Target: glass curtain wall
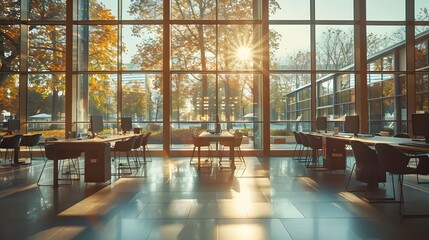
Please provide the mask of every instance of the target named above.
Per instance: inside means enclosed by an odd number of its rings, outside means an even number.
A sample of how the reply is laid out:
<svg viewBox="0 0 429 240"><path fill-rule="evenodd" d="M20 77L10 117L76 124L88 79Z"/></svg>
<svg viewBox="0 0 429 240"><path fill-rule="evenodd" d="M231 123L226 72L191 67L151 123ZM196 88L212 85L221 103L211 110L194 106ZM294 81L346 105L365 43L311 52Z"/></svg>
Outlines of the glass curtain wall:
<svg viewBox="0 0 429 240"><path fill-rule="evenodd" d="M332 129L336 120L340 120L345 115L356 115L354 104L354 13L354 0L324 0L316 1L280 0L270 2L270 13L269 20L270 36L278 41L270 41L270 121L271 149L285 148L276 144L292 142L292 131L312 131L312 123L318 115L328 117L329 129Z"/></svg>
<svg viewBox="0 0 429 240"><path fill-rule="evenodd" d="M391 135L409 130L409 117L412 112L429 111L429 69L428 65L429 25L429 3L425 0L368 0L362 5L356 0L248 0L226 1L198 0L183 1L121 0L106 1L94 0L32 0L26 1L4 0L0 12L0 99L1 123L11 118L21 118L24 132L42 132L45 137L52 136L65 137L65 129L86 133L91 115L103 115L105 133L120 128L120 117L132 117L134 126L152 132L151 144L168 150L192 149L190 131L200 132L213 129L216 116L220 119L222 129L232 130L239 129L245 134L245 149L286 149L284 143L293 143L291 131L311 131L317 116L328 116L328 129L339 126L345 115L353 115L368 111L368 132L389 131ZM356 85L361 84L362 74L366 76L368 108L357 110ZM361 25L354 14L363 11L365 25ZM269 139L262 136L263 126L269 127ZM263 69L264 59L269 59L268 69ZM262 115L263 109L269 109L269 117ZM365 59L354 62L365 51ZM366 65L363 71L354 66ZM269 88L269 94L264 93L263 87ZM266 38L262 31L269 28ZM163 143L167 139L170 144L166 147ZM389 11L378 11L388 6ZM357 48L363 51L356 55Z"/></svg>

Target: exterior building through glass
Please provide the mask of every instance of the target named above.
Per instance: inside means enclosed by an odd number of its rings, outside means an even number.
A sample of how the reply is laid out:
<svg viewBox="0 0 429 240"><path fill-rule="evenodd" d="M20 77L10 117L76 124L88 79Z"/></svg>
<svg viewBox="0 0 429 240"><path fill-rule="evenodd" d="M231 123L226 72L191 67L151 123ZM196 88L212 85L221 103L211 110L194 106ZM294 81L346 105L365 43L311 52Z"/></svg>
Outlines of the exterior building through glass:
<svg viewBox="0 0 429 240"><path fill-rule="evenodd" d="M241 130L245 136L242 148L257 155L293 149L292 131L314 131L316 116L327 116L329 129L342 126L341 120L348 115L359 115L361 119L361 131L371 133L388 130L392 134L411 131L409 121L411 113L429 110L429 2L425 0L248 0L226 1L201 0L197 1L114 0L110 1L88 0L4 0L0 9L0 122L15 118L21 119L21 132L40 132L45 136L65 137L68 131L88 132L90 115L103 116L105 134L120 128L121 117L132 117L133 126L152 132L150 143L154 148L168 153L192 149L190 131L200 132L214 129L216 116L220 119L222 130Z"/></svg>

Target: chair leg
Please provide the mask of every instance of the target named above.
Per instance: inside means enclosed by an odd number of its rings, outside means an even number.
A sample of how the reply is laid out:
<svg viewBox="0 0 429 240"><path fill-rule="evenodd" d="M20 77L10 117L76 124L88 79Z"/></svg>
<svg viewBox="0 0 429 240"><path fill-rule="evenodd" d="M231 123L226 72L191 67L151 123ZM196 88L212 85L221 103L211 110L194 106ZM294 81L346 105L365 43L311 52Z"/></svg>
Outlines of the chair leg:
<svg viewBox="0 0 429 240"><path fill-rule="evenodd" d="M246 163L243 155L241 149L241 147L238 147L238 151L239 157L245 166L246 166Z"/></svg>
<svg viewBox="0 0 429 240"><path fill-rule="evenodd" d="M349 190L349 185L351 178L353 174L354 168L355 170L356 163L354 163L351 170L347 183L346 187L346 191L350 192L354 190Z"/></svg>
<svg viewBox="0 0 429 240"><path fill-rule="evenodd" d="M196 147L194 146L190 160L189 164L191 165L192 163L193 158L195 153Z"/></svg>
<svg viewBox="0 0 429 240"><path fill-rule="evenodd" d="M39 175L37 183L38 186L53 186L51 185L43 185L39 183L41 179L41 175L42 176L46 166L48 160L46 159L44 159L44 164L42 170Z"/></svg>
<svg viewBox="0 0 429 240"><path fill-rule="evenodd" d="M152 161L152 157L150 152L148 146L146 146L146 151L148 154L150 161L149 159L150 163Z"/></svg>
<svg viewBox="0 0 429 240"><path fill-rule="evenodd" d="M45 169L46 165L48 161L48 159L44 158L44 164L41 172L40 173L36 184L39 186L53 186L53 184L40 184L40 181ZM64 183L60 185L71 185L71 184L71 180L70 182L70 183L64 184ZM60 180L70 180L72 179L57 179ZM57 170L60 171L60 169Z"/></svg>
<svg viewBox="0 0 429 240"><path fill-rule="evenodd" d="M309 156L307 160L306 161L306 167L309 168L320 168L323 166L319 166L319 160L322 155L322 151L318 151L322 149L312 149L312 156ZM311 164L312 163L314 164Z"/></svg>

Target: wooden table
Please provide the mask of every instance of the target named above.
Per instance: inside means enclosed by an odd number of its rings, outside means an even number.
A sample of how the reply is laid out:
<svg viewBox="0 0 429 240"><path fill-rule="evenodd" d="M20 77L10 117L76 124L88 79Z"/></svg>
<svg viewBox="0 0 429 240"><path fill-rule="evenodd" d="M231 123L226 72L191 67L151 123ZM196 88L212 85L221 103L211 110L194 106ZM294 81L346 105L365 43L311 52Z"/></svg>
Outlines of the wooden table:
<svg viewBox="0 0 429 240"><path fill-rule="evenodd" d="M85 139L80 140L76 139L69 139L47 142L55 145L55 151L68 151L66 150L80 151L85 153L85 182L105 182L110 180L111 176L111 157L110 142L124 140L134 135L130 134L126 135L110 135L105 138ZM53 186L58 188L58 163L60 159L48 159L53 161Z"/></svg>
<svg viewBox="0 0 429 240"><path fill-rule="evenodd" d="M235 170L236 168L234 160L234 144L232 144L234 140L234 135L232 134L228 131L222 131L222 132L218 134L214 133L213 134L209 132L203 132L198 136L199 138L204 139L211 142L217 142L224 141L231 142L230 147L230 152L229 156L230 162L230 166L232 170ZM198 167L199 169L201 165L200 162L200 148L198 148Z"/></svg>

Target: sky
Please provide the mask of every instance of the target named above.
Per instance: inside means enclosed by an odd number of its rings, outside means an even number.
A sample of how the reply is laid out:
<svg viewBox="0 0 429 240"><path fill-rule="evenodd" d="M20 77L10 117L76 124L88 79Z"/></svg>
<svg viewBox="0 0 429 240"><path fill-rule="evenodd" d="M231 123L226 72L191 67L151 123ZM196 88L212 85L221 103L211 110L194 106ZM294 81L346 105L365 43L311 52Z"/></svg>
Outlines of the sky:
<svg viewBox="0 0 429 240"><path fill-rule="evenodd" d="M405 0L367 0L367 20L392 21L401 21L405 20ZM353 20L353 0L315 0L316 8L316 20ZM309 20L310 10L310 0L277 0L281 8L275 14L270 16L270 20ZM309 34L308 27L292 26L284 29L289 29L288 35L284 34L284 39L281 40L282 46L287 44L288 48L284 51L308 50L308 41L302 39L309 39ZM111 9L113 14L117 16L118 6L116 1L111 0L109 1L102 1L107 7ZM128 53L123 58L125 62L130 61L132 54L136 52L136 48L135 44L127 44ZM415 0L415 9L417 10L424 7L429 8L429 0ZM130 0L123 0L124 11L129 6ZM131 34L128 29L123 32L128 36ZM128 38L128 43L133 43L132 39ZM299 37L290 38L290 35ZM382 9L389 9L385 11L379 11ZM325 29L323 26L318 29Z"/></svg>

